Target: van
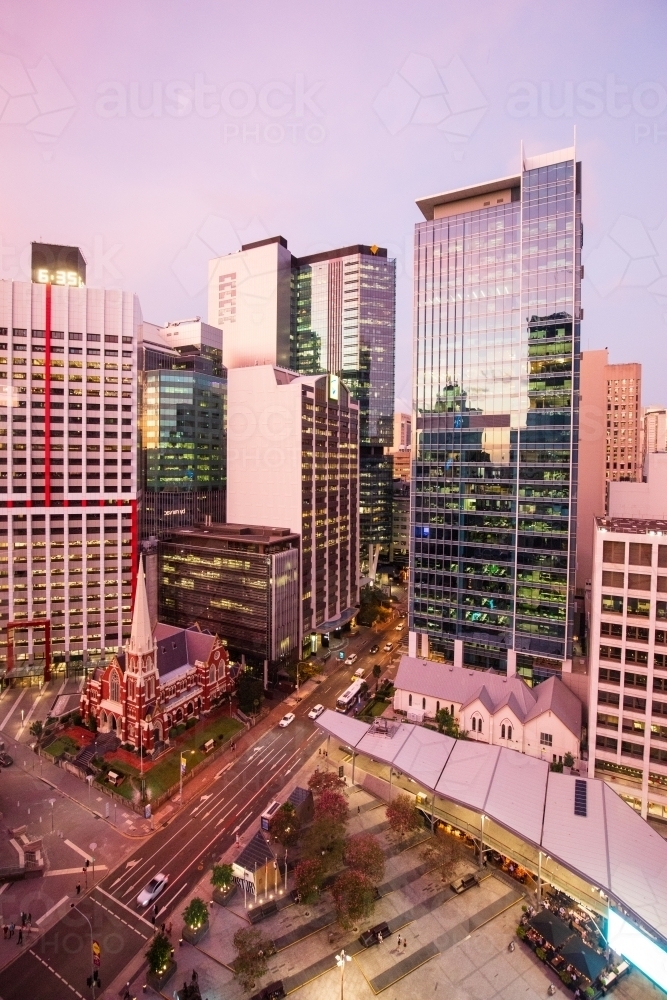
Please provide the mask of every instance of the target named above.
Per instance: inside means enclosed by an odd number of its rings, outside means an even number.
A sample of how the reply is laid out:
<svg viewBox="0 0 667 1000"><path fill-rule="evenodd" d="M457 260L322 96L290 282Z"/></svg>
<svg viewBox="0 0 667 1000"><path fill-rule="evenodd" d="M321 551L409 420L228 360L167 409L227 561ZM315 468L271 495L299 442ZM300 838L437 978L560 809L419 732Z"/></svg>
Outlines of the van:
<svg viewBox="0 0 667 1000"><path fill-rule="evenodd" d="M358 654L354 653L352 653L346 658L345 663L346 665L350 666L354 664L358 658Z"/></svg>
<svg viewBox="0 0 667 1000"><path fill-rule="evenodd" d="M365 672L363 667L361 667L356 670L353 676L357 678L363 679L364 675Z"/></svg>

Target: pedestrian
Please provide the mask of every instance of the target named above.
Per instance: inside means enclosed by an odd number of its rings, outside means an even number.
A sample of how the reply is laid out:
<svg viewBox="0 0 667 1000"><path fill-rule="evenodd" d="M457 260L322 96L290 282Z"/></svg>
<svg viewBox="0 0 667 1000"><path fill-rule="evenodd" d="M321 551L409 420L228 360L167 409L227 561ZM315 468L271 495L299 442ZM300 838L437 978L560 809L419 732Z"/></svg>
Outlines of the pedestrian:
<svg viewBox="0 0 667 1000"><path fill-rule="evenodd" d="M197 974L196 970L193 969L192 976L192 982L197 982L198 978L198 974Z"/></svg>
<svg viewBox="0 0 667 1000"><path fill-rule="evenodd" d="M152 923L154 928L155 928L156 922L156 915L154 911L152 914Z"/></svg>
<svg viewBox="0 0 667 1000"><path fill-rule="evenodd" d="M29 912L28 915L28 927L31 928L32 921L31 912Z"/></svg>
<svg viewBox="0 0 667 1000"><path fill-rule="evenodd" d="M404 949L407 949L407 939L404 939L403 943Z"/></svg>
<svg viewBox="0 0 667 1000"><path fill-rule="evenodd" d="M19 927L19 929L17 941L17 945L22 945L23 941L23 927Z"/></svg>
<svg viewBox="0 0 667 1000"><path fill-rule="evenodd" d="M358 816L360 813L360 805L358 805Z"/></svg>
<svg viewBox="0 0 667 1000"><path fill-rule="evenodd" d="M166 932L169 938L171 936L172 928L172 924L171 919L167 925Z"/></svg>
<svg viewBox="0 0 667 1000"><path fill-rule="evenodd" d="M26 919L26 915L22 910L21 913L21 926L24 927L25 925Z"/></svg>
<svg viewBox="0 0 667 1000"><path fill-rule="evenodd" d="M15 925L13 921L11 921L9 927L9 935L10 939L12 937L14 933Z"/></svg>
<svg viewBox="0 0 667 1000"><path fill-rule="evenodd" d="M378 934L378 945L381 945L383 941L383 935L381 931L379 931Z"/></svg>
<svg viewBox="0 0 667 1000"><path fill-rule="evenodd" d="M397 947L400 949L401 944L402 940L400 933L399 932L397 943Z"/></svg>
<svg viewBox="0 0 667 1000"><path fill-rule="evenodd" d="M80 881L76 886L76 894L77 896L80 895L81 888Z"/></svg>

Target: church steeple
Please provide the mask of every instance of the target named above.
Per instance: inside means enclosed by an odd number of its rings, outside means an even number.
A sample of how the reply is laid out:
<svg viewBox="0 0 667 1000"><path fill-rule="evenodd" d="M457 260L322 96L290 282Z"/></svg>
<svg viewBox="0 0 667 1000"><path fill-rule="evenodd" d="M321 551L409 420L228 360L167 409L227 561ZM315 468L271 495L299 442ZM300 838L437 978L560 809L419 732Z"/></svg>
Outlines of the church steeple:
<svg viewBox="0 0 667 1000"><path fill-rule="evenodd" d="M136 591L132 623L131 634L127 648L129 653L139 656L154 652L154 643L152 634L143 563L143 556L141 556L138 570Z"/></svg>

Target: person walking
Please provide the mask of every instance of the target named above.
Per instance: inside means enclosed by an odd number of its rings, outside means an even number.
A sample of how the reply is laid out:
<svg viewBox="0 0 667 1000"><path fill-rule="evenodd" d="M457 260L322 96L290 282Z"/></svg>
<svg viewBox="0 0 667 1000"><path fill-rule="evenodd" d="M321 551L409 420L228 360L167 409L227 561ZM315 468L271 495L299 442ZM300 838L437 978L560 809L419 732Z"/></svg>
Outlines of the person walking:
<svg viewBox="0 0 667 1000"><path fill-rule="evenodd" d="M15 926L14 922L12 921L9 926L9 936L10 938L14 935Z"/></svg>
<svg viewBox="0 0 667 1000"><path fill-rule="evenodd" d="M400 949L402 941L402 938L400 933L399 933L397 941L397 947Z"/></svg>
<svg viewBox="0 0 667 1000"><path fill-rule="evenodd" d="M23 941L23 928L22 925L19 929L17 941L17 945L22 945Z"/></svg>
<svg viewBox="0 0 667 1000"><path fill-rule="evenodd" d="M81 891L81 886L79 881L76 886L76 895L79 896Z"/></svg>
<svg viewBox="0 0 667 1000"><path fill-rule="evenodd" d="M172 927L172 922L171 919L167 925L166 932L168 937L171 937Z"/></svg>

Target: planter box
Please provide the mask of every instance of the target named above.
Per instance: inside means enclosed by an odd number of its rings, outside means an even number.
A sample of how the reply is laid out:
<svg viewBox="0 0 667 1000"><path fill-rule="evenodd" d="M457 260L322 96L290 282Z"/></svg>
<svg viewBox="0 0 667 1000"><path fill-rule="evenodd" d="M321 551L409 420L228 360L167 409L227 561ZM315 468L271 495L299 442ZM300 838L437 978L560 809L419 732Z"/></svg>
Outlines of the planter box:
<svg viewBox="0 0 667 1000"><path fill-rule="evenodd" d="M177 963L175 960L171 960L165 972L160 975L148 971L146 979L149 986L158 993L161 992L164 986L175 973L177 970Z"/></svg>
<svg viewBox="0 0 667 1000"><path fill-rule="evenodd" d="M217 887L213 888L212 897L215 903L222 906L228 905L229 901L233 898L237 890L237 886L236 883L232 883L225 891Z"/></svg>
<svg viewBox="0 0 667 1000"><path fill-rule="evenodd" d="M186 924L183 925L182 934L183 939L193 945L198 943L209 932L209 923L208 920L196 930L192 929Z"/></svg>

